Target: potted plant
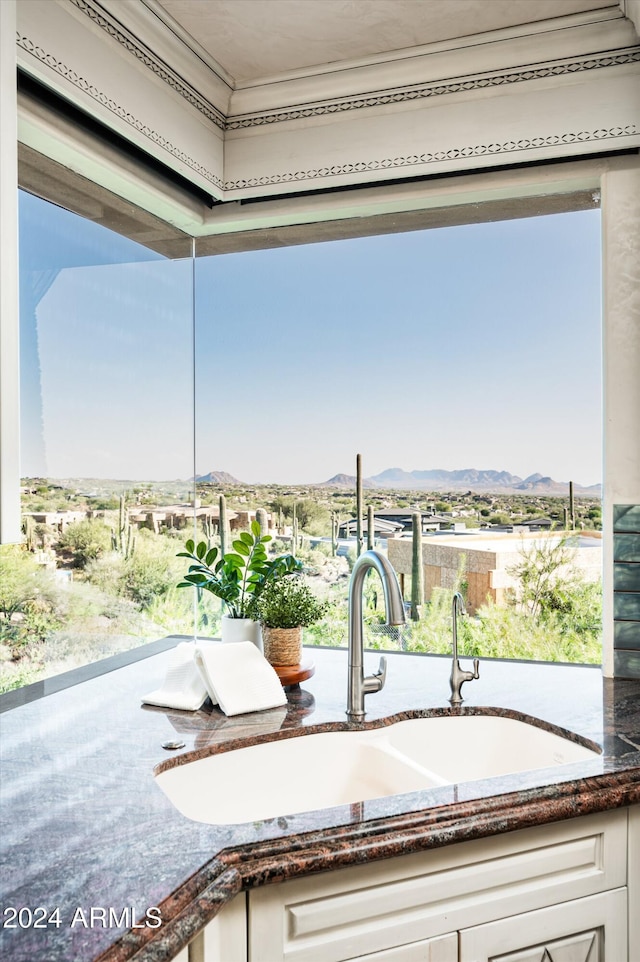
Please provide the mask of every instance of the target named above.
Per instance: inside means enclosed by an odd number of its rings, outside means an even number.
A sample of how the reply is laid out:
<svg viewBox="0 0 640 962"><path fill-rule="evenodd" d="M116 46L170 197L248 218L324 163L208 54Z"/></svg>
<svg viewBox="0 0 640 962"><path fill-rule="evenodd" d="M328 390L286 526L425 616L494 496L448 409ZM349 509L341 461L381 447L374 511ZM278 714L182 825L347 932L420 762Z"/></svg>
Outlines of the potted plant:
<svg viewBox="0 0 640 962"><path fill-rule="evenodd" d="M273 666L287 666L300 664L302 644L302 629L314 623L321 618L327 608L327 604L318 601L302 578L298 576L273 580L265 586L257 601L257 611L262 625L265 656Z"/></svg>
<svg viewBox="0 0 640 962"><path fill-rule="evenodd" d="M300 569L302 565L290 554L268 559L265 546L271 539L271 535L262 535L258 522L252 521L250 532L243 532L231 543L234 550L221 555L217 547L210 547L203 541L197 544L191 539L186 542L184 551L176 556L188 558L192 563L178 587L191 587L211 592L224 603L227 613L223 616L221 632L223 642L232 641L251 640L261 649L260 625L257 620L257 601L267 586Z"/></svg>

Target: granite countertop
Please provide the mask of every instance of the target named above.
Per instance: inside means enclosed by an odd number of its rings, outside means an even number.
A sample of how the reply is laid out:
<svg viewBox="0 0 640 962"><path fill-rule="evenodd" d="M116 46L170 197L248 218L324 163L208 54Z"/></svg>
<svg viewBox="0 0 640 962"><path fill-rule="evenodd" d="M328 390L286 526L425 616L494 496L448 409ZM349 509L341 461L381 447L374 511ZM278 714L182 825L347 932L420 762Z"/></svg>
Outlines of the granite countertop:
<svg viewBox="0 0 640 962"><path fill-rule="evenodd" d="M185 753L204 755L232 740L283 737L302 728L345 727L347 656L345 649L308 649L316 665L316 675L289 695L289 707L230 718L209 707L193 714L141 706L141 695L161 685L169 655L160 653L2 714L3 918L0 953L5 962L125 962L161 962L170 958L241 889L310 873L640 802L640 681L603 680L598 668L484 660L480 679L465 686L462 712L525 713L600 744L603 755L565 767L454 785L247 824L218 826L196 823L179 814L153 780L154 768ZM367 697L365 725L382 723L388 716L452 711L447 703L449 658L391 653L385 690ZM161 745L170 738L185 741L185 748L170 755ZM367 673L377 666L377 653L366 654ZM13 920L12 908L30 910Z"/></svg>

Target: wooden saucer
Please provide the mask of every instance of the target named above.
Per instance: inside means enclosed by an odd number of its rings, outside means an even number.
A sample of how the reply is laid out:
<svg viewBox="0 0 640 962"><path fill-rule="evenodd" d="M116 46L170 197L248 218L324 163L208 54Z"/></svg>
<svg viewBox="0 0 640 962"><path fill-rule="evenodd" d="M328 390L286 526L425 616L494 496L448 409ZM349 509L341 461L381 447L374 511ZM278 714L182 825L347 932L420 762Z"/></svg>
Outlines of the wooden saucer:
<svg viewBox="0 0 640 962"><path fill-rule="evenodd" d="M313 676L315 672L315 666L312 660L305 660L299 664L287 666L273 666L281 682L282 686L286 688L295 685Z"/></svg>

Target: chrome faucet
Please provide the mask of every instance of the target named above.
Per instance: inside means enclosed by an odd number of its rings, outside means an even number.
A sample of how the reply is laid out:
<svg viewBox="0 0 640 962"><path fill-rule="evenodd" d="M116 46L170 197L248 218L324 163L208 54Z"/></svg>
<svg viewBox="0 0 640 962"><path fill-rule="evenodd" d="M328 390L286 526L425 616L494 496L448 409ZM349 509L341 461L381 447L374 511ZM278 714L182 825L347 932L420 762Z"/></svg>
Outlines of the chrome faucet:
<svg viewBox="0 0 640 962"><path fill-rule="evenodd" d="M452 705L458 705L462 703L461 688L465 682L479 678L479 660L474 658L474 672L466 671L461 668L458 658L457 635L457 628L458 614L466 615L464 600L460 592L455 592L452 601L452 624L453 646L453 659L450 679L451 695L449 700Z"/></svg>
<svg viewBox="0 0 640 962"><path fill-rule="evenodd" d="M372 568L378 571L384 591L386 623L390 625L400 625L406 623L404 604L394 569L385 556L374 550L368 550L359 556L353 568L349 588L348 689L347 715L354 720L361 720L364 716L364 698L366 694L377 692L383 688L386 678L386 659L383 655L380 660L379 670L374 675L365 677L363 664L364 654L363 629L363 588L365 576L368 570Z"/></svg>

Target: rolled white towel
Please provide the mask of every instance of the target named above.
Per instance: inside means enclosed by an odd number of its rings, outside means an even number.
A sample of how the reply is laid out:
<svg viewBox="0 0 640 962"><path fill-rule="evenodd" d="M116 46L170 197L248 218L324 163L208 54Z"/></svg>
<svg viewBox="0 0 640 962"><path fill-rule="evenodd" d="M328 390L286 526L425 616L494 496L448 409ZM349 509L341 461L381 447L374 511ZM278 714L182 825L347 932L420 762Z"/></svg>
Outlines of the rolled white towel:
<svg viewBox="0 0 640 962"><path fill-rule="evenodd" d="M196 711L201 708L207 696L207 689L194 660L194 644L181 641L173 651L162 687L142 697L142 703L156 706L188 711Z"/></svg>
<svg viewBox="0 0 640 962"><path fill-rule="evenodd" d="M230 644L196 644L194 658L208 692L214 703L218 703L223 712L229 716L287 705L287 699L277 673L251 641Z"/></svg>

